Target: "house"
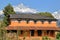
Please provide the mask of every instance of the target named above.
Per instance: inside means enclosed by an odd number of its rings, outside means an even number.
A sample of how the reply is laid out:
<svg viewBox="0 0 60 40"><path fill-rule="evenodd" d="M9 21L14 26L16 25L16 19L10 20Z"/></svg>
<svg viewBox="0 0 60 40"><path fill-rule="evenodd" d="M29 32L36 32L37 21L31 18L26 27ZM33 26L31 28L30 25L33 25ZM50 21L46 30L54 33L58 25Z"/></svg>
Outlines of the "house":
<svg viewBox="0 0 60 40"><path fill-rule="evenodd" d="M21 35L19 35L19 37L23 37L24 33L26 32L27 33L26 38L27 36L27 40L30 38L37 38L42 39L43 36L47 36L54 39L55 40L56 34L55 35L56 31L60 30L60 28L58 28L56 21L57 23L57 19L46 16L44 16L37 14L25 14L21 13L19 14L10 14L9 20L10 18L10 25L6 28L8 31L12 30L10 31L17 32L17 30L20 30L21 31Z"/></svg>

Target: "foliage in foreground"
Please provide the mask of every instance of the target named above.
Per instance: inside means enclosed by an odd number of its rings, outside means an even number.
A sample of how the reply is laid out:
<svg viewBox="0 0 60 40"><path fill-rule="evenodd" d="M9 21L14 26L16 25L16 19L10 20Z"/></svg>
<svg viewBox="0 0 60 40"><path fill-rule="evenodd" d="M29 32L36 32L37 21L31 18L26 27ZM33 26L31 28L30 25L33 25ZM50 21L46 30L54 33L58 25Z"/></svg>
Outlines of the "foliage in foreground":
<svg viewBox="0 0 60 40"><path fill-rule="evenodd" d="M42 36L42 40L51 40L48 36L44 36L43 38Z"/></svg>
<svg viewBox="0 0 60 40"><path fill-rule="evenodd" d="M60 31L58 34L57 32L56 39L59 40L60 40Z"/></svg>
<svg viewBox="0 0 60 40"><path fill-rule="evenodd" d="M4 13L4 19L3 19L5 26L9 25L9 15L11 14L15 14L15 12L13 8L9 3L4 9L3 11Z"/></svg>

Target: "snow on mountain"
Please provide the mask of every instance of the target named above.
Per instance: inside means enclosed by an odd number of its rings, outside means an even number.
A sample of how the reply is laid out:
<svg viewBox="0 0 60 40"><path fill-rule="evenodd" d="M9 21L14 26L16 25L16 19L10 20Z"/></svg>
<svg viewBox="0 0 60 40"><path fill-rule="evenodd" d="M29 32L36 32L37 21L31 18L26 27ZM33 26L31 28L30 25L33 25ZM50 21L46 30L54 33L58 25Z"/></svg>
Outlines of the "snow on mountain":
<svg viewBox="0 0 60 40"><path fill-rule="evenodd" d="M21 3L22 4L16 5L18 6L13 6L15 12L18 13L35 13L39 12L35 9L34 9L27 7ZM2 10L0 10L0 19L1 19L5 16L2 14L4 14Z"/></svg>
<svg viewBox="0 0 60 40"><path fill-rule="evenodd" d="M60 28L60 10L58 11L52 13L52 14L58 21L57 20L57 24Z"/></svg>
<svg viewBox="0 0 60 40"><path fill-rule="evenodd" d="M21 3L22 4L20 4L16 6L14 6L14 10L15 12L26 13L35 13L39 12L35 9L34 9L27 7Z"/></svg>
<svg viewBox="0 0 60 40"><path fill-rule="evenodd" d="M4 14L3 13L2 9L0 12L0 15Z"/></svg>
<svg viewBox="0 0 60 40"><path fill-rule="evenodd" d="M39 12L35 9L34 9L27 7L21 3L22 4L16 5L18 6L13 6L15 12L18 13L35 13ZM0 15L4 14L3 13L2 9L0 12Z"/></svg>
<svg viewBox="0 0 60 40"><path fill-rule="evenodd" d="M60 19L60 10L58 11L57 11L52 14L56 19Z"/></svg>
<svg viewBox="0 0 60 40"><path fill-rule="evenodd" d="M0 17L1 19L4 15L2 14L4 14L2 10L0 12Z"/></svg>
<svg viewBox="0 0 60 40"><path fill-rule="evenodd" d="M2 20L4 15L3 16L3 11L1 9L0 14L0 20Z"/></svg>

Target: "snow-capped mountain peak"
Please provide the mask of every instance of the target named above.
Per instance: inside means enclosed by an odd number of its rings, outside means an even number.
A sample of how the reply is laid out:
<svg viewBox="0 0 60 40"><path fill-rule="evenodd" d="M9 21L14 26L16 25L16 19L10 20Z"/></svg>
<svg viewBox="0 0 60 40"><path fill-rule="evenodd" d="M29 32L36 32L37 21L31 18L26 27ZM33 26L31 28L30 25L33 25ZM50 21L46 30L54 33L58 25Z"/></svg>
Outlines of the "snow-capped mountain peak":
<svg viewBox="0 0 60 40"><path fill-rule="evenodd" d="M4 14L3 13L2 9L0 12L0 15Z"/></svg>
<svg viewBox="0 0 60 40"><path fill-rule="evenodd" d="M16 12L21 13L35 13L39 12L35 9L34 9L27 7L22 3L16 6L13 6L15 12L18 13ZM0 10L0 15L3 15L4 14L2 10Z"/></svg>
<svg viewBox="0 0 60 40"><path fill-rule="evenodd" d="M57 26L60 27L60 10L58 11L52 13L52 14L58 21L57 22Z"/></svg>
<svg viewBox="0 0 60 40"><path fill-rule="evenodd" d="M22 3L17 6L21 9L23 9L28 8Z"/></svg>
<svg viewBox="0 0 60 40"><path fill-rule="evenodd" d="M52 14L56 19L60 19L60 10L58 11L57 11Z"/></svg>
<svg viewBox="0 0 60 40"><path fill-rule="evenodd" d="M28 13L35 13L39 12L35 9L30 8L25 6L25 5L21 3L22 4L17 5L19 6L14 6L14 11L17 12Z"/></svg>

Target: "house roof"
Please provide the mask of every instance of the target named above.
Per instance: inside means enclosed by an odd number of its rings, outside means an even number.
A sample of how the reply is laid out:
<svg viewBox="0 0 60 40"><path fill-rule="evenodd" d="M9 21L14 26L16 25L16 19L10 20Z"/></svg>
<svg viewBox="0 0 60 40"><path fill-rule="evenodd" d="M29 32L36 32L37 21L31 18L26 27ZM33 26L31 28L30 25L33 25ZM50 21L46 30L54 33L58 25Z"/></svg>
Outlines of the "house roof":
<svg viewBox="0 0 60 40"><path fill-rule="evenodd" d="M19 14L10 14L10 18L12 19L13 18L17 19L15 18L27 19L39 20L42 19L49 19L56 20L56 19L51 17L39 15L40 14L25 14L21 13Z"/></svg>
<svg viewBox="0 0 60 40"><path fill-rule="evenodd" d="M32 26L28 27L24 26L17 26L13 27L9 26L5 28L8 30L60 30L60 28L58 27L36 27Z"/></svg>

